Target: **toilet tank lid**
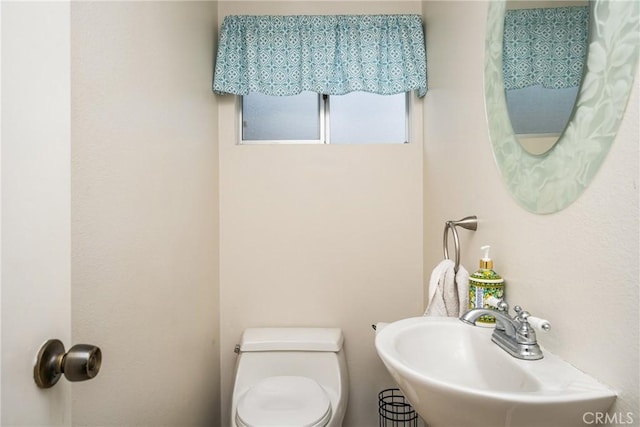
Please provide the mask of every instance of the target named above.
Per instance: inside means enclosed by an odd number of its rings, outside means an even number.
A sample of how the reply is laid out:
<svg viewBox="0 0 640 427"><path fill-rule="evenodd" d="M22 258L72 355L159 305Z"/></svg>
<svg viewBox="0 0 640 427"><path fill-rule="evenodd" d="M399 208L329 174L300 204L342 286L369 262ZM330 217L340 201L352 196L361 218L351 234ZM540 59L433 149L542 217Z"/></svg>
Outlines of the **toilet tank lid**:
<svg viewBox="0 0 640 427"><path fill-rule="evenodd" d="M337 328L309 328L285 327L283 328L249 328L244 331L240 344L240 351L244 352L271 351L316 351L337 352L341 349L343 342L343 335L341 329Z"/></svg>

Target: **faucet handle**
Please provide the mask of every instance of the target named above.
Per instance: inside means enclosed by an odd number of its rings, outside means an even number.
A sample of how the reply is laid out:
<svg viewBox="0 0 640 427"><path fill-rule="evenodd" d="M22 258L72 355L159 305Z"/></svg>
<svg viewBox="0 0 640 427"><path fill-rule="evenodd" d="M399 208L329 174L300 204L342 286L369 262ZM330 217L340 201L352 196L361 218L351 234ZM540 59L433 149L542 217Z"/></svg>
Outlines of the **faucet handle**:
<svg viewBox="0 0 640 427"><path fill-rule="evenodd" d="M522 307L518 305L517 305L513 307L516 314L513 318L523 323L527 323L528 321L531 317L530 313L522 309Z"/></svg>
<svg viewBox="0 0 640 427"><path fill-rule="evenodd" d="M527 321L534 327L540 330L548 331L552 328L550 322L544 319L532 316L528 316Z"/></svg>
<svg viewBox="0 0 640 427"><path fill-rule="evenodd" d="M508 314L509 310L509 304L502 298L497 298L493 296L491 296L485 300L486 304L494 308L507 314Z"/></svg>
<svg viewBox="0 0 640 427"><path fill-rule="evenodd" d="M515 318L523 323L527 323L539 330L549 331L551 328L550 322L545 319L539 318L540 317L531 316L529 312L523 310L521 306L516 305L514 308L516 314Z"/></svg>

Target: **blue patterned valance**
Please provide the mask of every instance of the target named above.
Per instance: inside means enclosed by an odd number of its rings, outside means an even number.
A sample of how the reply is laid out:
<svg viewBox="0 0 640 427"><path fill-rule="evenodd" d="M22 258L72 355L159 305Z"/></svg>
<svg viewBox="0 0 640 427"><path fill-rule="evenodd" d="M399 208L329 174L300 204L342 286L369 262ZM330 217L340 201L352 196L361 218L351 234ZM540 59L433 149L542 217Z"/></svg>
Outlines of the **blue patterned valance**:
<svg viewBox="0 0 640 427"><path fill-rule="evenodd" d="M503 70L505 89L519 89L532 86L541 86L551 89L569 88L579 86L582 76L586 56L589 19L589 6L579 7L570 7L510 10L506 12L504 25L503 60Z"/></svg>
<svg viewBox="0 0 640 427"><path fill-rule="evenodd" d="M295 16L226 16L223 22L219 42L213 85L213 91L220 94L233 94L244 95L254 92L278 96L294 95L306 90L335 96L357 91L387 95L416 90L420 96L424 96L427 90L425 43L421 17L417 15L334 15L325 16L299 15Z"/></svg>

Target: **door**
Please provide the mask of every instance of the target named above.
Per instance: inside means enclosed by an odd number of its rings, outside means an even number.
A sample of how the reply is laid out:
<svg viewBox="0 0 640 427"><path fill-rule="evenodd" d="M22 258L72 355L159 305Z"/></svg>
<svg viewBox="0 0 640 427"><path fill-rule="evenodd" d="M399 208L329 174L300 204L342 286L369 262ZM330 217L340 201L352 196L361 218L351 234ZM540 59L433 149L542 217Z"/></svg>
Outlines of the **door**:
<svg viewBox="0 0 640 427"><path fill-rule="evenodd" d="M2 1L0 5L1 41L1 116L0 183L1 187L0 260L1 321L0 424L13 426L56 425L71 425L71 386L64 379L51 389L38 389L33 379L33 364L39 348L49 338L59 338L66 346L70 345L70 55L70 15L69 2L12 2Z"/></svg>

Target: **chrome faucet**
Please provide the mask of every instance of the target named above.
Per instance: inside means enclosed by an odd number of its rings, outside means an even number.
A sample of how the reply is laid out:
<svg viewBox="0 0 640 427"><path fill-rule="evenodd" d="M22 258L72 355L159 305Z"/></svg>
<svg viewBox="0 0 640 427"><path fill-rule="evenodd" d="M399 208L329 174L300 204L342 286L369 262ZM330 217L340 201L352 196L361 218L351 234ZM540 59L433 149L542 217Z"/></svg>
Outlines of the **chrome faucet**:
<svg viewBox="0 0 640 427"><path fill-rule="evenodd" d="M543 354L537 342L535 331L529 322L532 321L538 325L542 329L548 331L552 327L548 321L531 316L519 306L514 306L515 316L511 317L508 312L509 308L506 302L500 301L497 305L497 310L478 308L472 309L463 314L460 318L463 322L473 325L482 316L490 315L496 318L496 324L491 340L504 350L514 357L526 360L537 360L543 358Z"/></svg>

